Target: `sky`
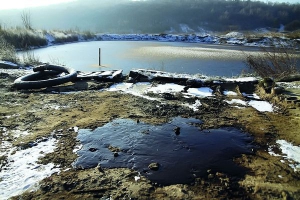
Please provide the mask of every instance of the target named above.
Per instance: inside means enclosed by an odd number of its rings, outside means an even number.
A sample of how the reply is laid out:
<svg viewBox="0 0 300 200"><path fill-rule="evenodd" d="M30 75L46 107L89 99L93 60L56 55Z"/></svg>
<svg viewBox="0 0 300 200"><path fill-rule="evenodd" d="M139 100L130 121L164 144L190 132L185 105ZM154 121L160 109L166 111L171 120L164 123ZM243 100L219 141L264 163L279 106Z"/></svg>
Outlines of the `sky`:
<svg viewBox="0 0 300 200"><path fill-rule="evenodd" d="M0 10L19 9L23 9L32 7L45 6L53 4L65 3L66 2L77 1L75 0L5 0L7 1L1 0L2 1L1 4ZM296 3L300 3L300 0L262 0L260 1L269 2L281 2ZM98 0L100 1L102 0Z"/></svg>
<svg viewBox="0 0 300 200"><path fill-rule="evenodd" d="M2 2L1 3L0 10L18 9L23 9L32 7L45 6L49 5L62 3L74 1L75 0L5 0L7 1L1 0Z"/></svg>

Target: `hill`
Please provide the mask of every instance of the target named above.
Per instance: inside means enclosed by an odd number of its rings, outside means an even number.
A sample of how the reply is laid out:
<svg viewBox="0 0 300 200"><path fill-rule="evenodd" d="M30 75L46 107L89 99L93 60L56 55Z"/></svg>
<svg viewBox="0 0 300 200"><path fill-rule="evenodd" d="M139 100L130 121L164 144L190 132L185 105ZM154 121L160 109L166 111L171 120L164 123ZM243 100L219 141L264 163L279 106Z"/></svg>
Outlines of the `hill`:
<svg viewBox="0 0 300 200"><path fill-rule="evenodd" d="M258 1L226 0L156 0L136 1L122 0L115 2L104 0L99 1L95 0L79 0L74 2L30 9L30 13L34 28L51 29L78 29L106 33L187 33L200 32L204 30L222 31L235 30L251 30L264 27L269 27L278 29L285 26L285 30L292 31L300 28L300 4L274 3L266 3ZM3 26L22 25L20 17L23 10L0 11L0 22Z"/></svg>

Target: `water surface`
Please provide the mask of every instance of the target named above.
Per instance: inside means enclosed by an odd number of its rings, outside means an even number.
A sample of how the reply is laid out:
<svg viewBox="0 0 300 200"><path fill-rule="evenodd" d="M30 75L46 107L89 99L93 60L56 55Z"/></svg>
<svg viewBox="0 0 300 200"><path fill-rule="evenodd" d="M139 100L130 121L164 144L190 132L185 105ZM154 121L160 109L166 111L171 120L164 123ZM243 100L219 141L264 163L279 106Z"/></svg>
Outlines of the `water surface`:
<svg viewBox="0 0 300 200"><path fill-rule="evenodd" d="M56 64L63 64L77 70L86 72L107 69L123 69L126 75L132 69L136 69L141 68L159 70L170 72L195 74L200 73L205 75L220 76L226 76L230 77L235 75L239 75L247 67L244 63L245 57L243 51L252 52L256 52L258 49L254 47L230 46L216 45L193 43L145 41L95 41L91 42L84 42L53 46L45 48L33 50L34 55L44 62L48 62ZM102 67L99 67L99 48L101 48L101 63Z"/></svg>
<svg viewBox="0 0 300 200"><path fill-rule="evenodd" d="M154 182L165 185L193 182L196 177L207 176L207 170L210 169L216 172L223 172L232 175L243 176L244 170L233 162L233 158L239 156L244 153L251 153L251 144L252 138L247 134L235 128L230 127L226 128L205 130L199 130L197 125L202 123L199 119L175 117L168 123L156 126L127 119L117 119L105 125L94 130L80 129L77 138L83 146L77 153L79 157L72 165L76 168L91 168L96 167L99 163L102 167L113 168L117 168L124 167L136 170ZM148 167L150 163L159 163L159 171L150 170ZM118 148L120 151L116 158L110 147ZM176 127L180 127L180 131L176 134L174 130Z"/></svg>

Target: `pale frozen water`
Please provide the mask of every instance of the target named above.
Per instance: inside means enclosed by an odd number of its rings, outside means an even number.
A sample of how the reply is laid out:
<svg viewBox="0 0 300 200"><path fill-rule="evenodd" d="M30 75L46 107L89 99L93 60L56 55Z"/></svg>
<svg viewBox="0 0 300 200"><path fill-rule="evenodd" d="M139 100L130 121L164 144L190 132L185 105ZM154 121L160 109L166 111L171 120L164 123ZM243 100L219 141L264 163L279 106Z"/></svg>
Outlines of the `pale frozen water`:
<svg viewBox="0 0 300 200"><path fill-rule="evenodd" d="M196 74L203 74L211 76L225 76L229 77L238 75L247 68L244 62L244 55L241 50L247 51L256 52L257 48L247 48L239 46L226 46L194 43L172 42L144 41L95 41L93 42L82 42L49 47L40 49L36 49L32 51L36 57L39 57L42 62L52 62L56 60L78 71L87 72L109 70L117 70L122 69L125 74L129 73L133 69L151 69L177 73ZM115 35L116 40L126 40L125 36ZM99 48L101 48L101 66L99 66ZM165 38L166 41L173 41L175 36L170 36L170 38ZM138 37L135 35L127 35L126 37ZM22 51L19 54L22 59ZM208 36L205 40L210 40ZM107 37L112 37L112 35Z"/></svg>

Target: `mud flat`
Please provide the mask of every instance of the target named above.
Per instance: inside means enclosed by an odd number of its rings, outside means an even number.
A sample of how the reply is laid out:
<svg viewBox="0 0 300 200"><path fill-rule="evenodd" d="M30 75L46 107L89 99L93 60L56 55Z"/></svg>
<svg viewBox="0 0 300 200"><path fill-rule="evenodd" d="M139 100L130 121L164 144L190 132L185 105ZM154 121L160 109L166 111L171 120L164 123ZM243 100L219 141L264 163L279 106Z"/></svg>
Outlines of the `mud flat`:
<svg viewBox="0 0 300 200"><path fill-rule="evenodd" d="M161 80L150 82L135 82L129 79L119 83L84 80L39 90L16 90L12 88L13 82L16 78L29 72L26 70L0 70L0 130L1 146L0 199L7 199L180 199L300 199L299 153L300 135L299 82L279 83L285 88L280 95L253 82L253 91L246 91L240 83L246 79L234 80L226 80L226 87L221 85L219 81L207 80L203 86L196 85L187 87L178 83L165 83ZM197 134L213 136L214 130L223 130L239 132L241 140L225 136L229 146L219 150L218 137L214 137L210 142L205 141L207 154L197 157L192 153L201 147ZM153 152L163 145L155 142L157 138L168 147L167 139L176 144L168 149L176 150L179 146L178 156L171 150L171 156ZM87 150L92 165L76 165L83 150ZM189 181L179 178L175 181L168 175L175 176L174 171L179 169L184 170L180 175L188 174ZM86 146L83 135L95 133L92 146ZM125 138L128 133L128 143L121 143L118 139L121 135ZM143 162L137 162L136 155L144 156ZM130 132L130 125L136 126L137 132ZM224 160L220 161L218 153L226 155ZM188 155L195 156L195 160L185 160ZM109 132L119 135L108 139ZM206 160L219 165L203 164ZM167 159L171 157L180 158L175 161ZM213 150L217 151L216 157L211 154ZM238 167L241 173L234 173ZM117 166L118 160L123 161ZM222 135L227 131L217 133ZM194 134L190 138L187 134ZM100 155L106 156L103 160ZM139 141L144 141L136 146ZM148 137L150 143L146 143Z"/></svg>

